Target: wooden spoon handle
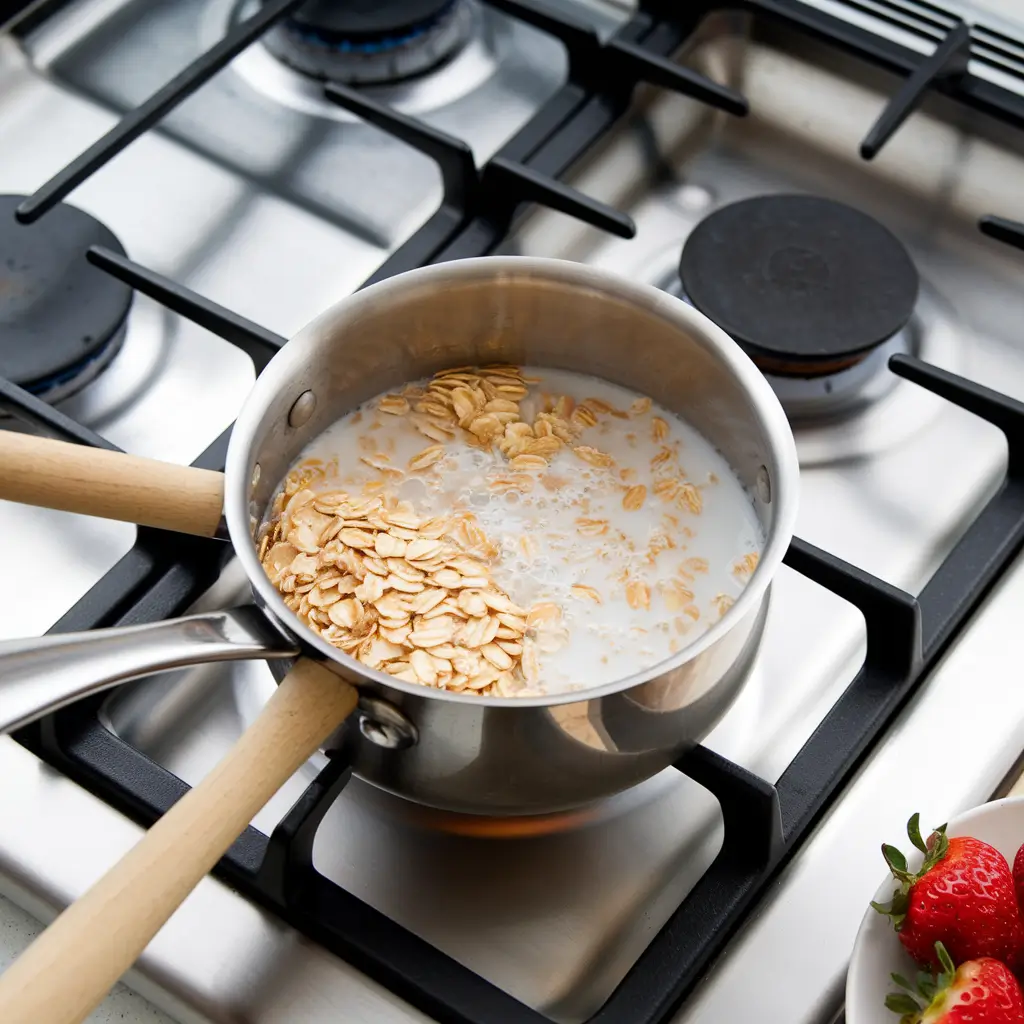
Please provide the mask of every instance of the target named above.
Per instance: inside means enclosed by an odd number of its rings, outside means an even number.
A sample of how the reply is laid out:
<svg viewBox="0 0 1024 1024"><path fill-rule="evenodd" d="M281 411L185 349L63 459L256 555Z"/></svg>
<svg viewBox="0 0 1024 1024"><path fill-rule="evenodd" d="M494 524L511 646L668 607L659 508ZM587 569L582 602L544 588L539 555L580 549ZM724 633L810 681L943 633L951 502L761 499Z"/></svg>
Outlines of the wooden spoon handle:
<svg viewBox="0 0 1024 1024"><path fill-rule="evenodd" d="M352 711L357 701L356 690L320 664L304 659L296 663L260 715L213 771L173 806L122 859L69 908L0 976L0 1021L9 1024L75 1024L83 1020L138 957L153 936L215 864L264 804Z"/></svg>
<svg viewBox="0 0 1024 1024"><path fill-rule="evenodd" d="M216 534L221 520L224 494L224 477L220 473L8 431L0 431L0 498L28 504L208 537Z"/></svg>

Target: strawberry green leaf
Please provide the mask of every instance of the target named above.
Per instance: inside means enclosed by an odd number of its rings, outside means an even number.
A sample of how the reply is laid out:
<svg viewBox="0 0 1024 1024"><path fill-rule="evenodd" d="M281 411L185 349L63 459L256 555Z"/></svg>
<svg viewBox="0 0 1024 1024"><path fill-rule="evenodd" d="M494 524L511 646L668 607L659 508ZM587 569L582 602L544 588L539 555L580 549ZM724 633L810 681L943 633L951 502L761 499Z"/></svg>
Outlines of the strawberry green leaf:
<svg viewBox="0 0 1024 1024"><path fill-rule="evenodd" d="M920 817L919 813L914 813L908 821L907 830L908 835L913 846L923 853L928 854L928 849L921 835L920 826Z"/></svg>
<svg viewBox="0 0 1024 1024"><path fill-rule="evenodd" d="M948 851L949 841L944 831L945 825L930 835L927 845L928 852L921 868L916 877L922 877L945 857Z"/></svg>
<svg viewBox="0 0 1024 1024"><path fill-rule="evenodd" d="M914 991L914 986L912 986L910 982L901 975L897 973L892 973L890 976L893 982L900 987L909 991Z"/></svg>
<svg viewBox="0 0 1024 1024"><path fill-rule="evenodd" d="M900 889L895 892L889 904L882 904L874 901L870 904L873 909L880 913L889 917L894 928L898 931L902 925L909 908L909 897L907 888L904 884Z"/></svg>
<svg viewBox="0 0 1024 1024"><path fill-rule="evenodd" d="M917 975L917 990L923 998L926 1003L930 1003L938 991L938 986L935 978L931 972L927 971L920 971Z"/></svg>
<svg viewBox="0 0 1024 1024"><path fill-rule="evenodd" d="M915 1000L908 993L892 993L886 996L885 1003L886 1008L893 1012L900 1014L916 1014L920 1012L921 1008Z"/></svg>
<svg viewBox="0 0 1024 1024"><path fill-rule="evenodd" d="M935 942L935 949L936 955L943 969L943 974L949 976L949 983L951 983L956 971L955 966L947 950L941 942Z"/></svg>
<svg viewBox="0 0 1024 1024"><path fill-rule="evenodd" d="M883 856L894 876L901 879L907 875L907 861L903 854L896 848L887 844L882 844L882 850Z"/></svg>

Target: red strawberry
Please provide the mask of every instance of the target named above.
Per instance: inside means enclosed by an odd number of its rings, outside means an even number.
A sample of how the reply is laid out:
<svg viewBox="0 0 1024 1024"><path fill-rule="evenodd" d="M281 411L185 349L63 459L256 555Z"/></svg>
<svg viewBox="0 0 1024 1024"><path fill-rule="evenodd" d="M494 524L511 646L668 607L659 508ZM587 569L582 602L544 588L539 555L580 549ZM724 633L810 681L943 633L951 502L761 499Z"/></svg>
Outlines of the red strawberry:
<svg viewBox="0 0 1024 1024"><path fill-rule="evenodd" d="M935 953L943 971L935 978L925 972L919 975L916 989L898 975L892 975L893 980L907 991L888 995L885 1002L886 1007L901 1015L900 1024L1021 1024L1024 1020L1024 994L1012 972L1000 961L990 958L969 960L956 968L942 943L936 943Z"/></svg>
<svg viewBox="0 0 1024 1024"><path fill-rule="evenodd" d="M947 838L944 825L934 831L925 844L920 833L917 813L908 821L908 834L913 845L926 855L918 873L911 873L902 852L883 844L883 855L899 885L889 905L871 903L874 908L890 917L905 949L921 965L935 965L935 942L942 942L956 963L990 956L1012 966L1024 945L1024 929L1009 866L1002 854L990 845L970 837Z"/></svg>
<svg viewBox="0 0 1024 1024"><path fill-rule="evenodd" d="M1024 907L1024 844L1018 849L1013 863L1012 872L1018 907Z"/></svg>

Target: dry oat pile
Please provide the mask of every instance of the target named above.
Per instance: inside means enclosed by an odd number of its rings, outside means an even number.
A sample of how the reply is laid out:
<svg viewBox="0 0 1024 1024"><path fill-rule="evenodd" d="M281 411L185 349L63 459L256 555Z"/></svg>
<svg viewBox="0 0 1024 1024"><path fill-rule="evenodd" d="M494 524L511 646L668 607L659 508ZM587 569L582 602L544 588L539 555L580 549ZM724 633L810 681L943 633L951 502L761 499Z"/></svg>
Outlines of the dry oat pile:
<svg viewBox="0 0 1024 1024"><path fill-rule="evenodd" d="M557 637L560 615L556 606L544 604L528 611L519 607L493 582L487 565L469 553L491 550L486 538L466 519L424 518L416 515L409 502L354 498L340 491L318 492L300 486L294 475L282 494L286 501L260 543L260 556L266 573L284 595L286 604L328 642L369 666L404 680L458 692L467 691L496 696L526 696L540 692L530 686L538 680L536 645L547 646Z"/></svg>

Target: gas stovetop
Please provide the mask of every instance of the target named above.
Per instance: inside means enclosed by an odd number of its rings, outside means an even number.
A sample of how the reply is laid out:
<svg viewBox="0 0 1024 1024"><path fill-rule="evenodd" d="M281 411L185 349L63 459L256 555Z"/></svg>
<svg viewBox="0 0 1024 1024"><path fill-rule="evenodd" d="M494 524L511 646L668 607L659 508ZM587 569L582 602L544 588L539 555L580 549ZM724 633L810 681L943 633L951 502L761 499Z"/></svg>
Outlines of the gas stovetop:
<svg viewBox="0 0 1024 1024"><path fill-rule="evenodd" d="M146 951L130 981L180 1020L533 1022L830 1021L841 1012L844 968L863 909L880 876L879 837L897 834L911 809L935 822L996 793L1024 749L1024 695L1012 676L1021 652L1024 401L1024 229L1016 185L1024 174L1024 35L995 4L766 0L674 6L498 0L378 5L419 20L352 25L333 3L202 0L42 2L0 34L0 194L0 268L0 373L5 425L219 469L229 428L257 372L289 335L338 298L373 280L431 262L500 252L555 256L603 266L716 311L697 271L715 257L700 236L744 200L771 217L783 193L824 196L842 245L803 235L772 255L779 285L802 287L849 257L861 289L857 303L824 311L844 327L823 337L811 371L783 320L767 333L759 310L732 330L764 367L791 417L801 458L802 507L795 540L774 586L764 642L743 696L701 748L638 789L575 815L499 822L412 808L348 776L344 763L313 760L287 784ZM45 917L83 891L138 831L200 779L253 717L275 684L267 665L238 663L165 674L76 705L0 744L0 888ZM143 621L245 601L246 585L223 545L1 503L5 637ZM881 266L901 279L879 338L861 331ZM19 295L48 294L43 319L26 317ZM956 770L934 738L957 727Z"/></svg>

